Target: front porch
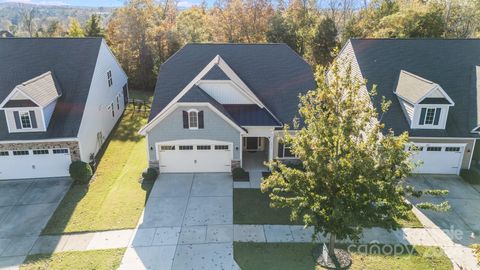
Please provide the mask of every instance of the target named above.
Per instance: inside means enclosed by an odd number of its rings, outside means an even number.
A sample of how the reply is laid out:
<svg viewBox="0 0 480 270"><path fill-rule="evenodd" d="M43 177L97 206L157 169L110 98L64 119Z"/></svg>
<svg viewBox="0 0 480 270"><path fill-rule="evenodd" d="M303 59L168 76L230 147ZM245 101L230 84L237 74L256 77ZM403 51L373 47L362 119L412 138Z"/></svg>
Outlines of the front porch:
<svg viewBox="0 0 480 270"><path fill-rule="evenodd" d="M242 137L242 168L247 171L251 172L258 171L268 171L268 169L265 165L265 163L272 159L273 151L271 142L271 138L265 137Z"/></svg>

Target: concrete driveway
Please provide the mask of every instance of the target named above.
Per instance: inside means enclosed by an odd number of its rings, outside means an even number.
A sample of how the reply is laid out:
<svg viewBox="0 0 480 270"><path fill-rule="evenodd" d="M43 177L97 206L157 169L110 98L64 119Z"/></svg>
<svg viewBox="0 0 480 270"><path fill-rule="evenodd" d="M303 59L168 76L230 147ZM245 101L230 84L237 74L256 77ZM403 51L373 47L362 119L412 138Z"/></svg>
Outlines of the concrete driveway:
<svg viewBox="0 0 480 270"><path fill-rule="evenodd" d="M41 179L15 180L4 181L0 181L0 269L17 265L22 262L48 221L72 183L71 178L45 178Z"/></svg>
<svg viewBox="0 0 480 270"><path fill-rule="evenodd" d="M139 223L138 229L129 246L122 261L121 269L157 269L162 270L179 269L236 269L233 258L233 203L232 199L233 191L233 183L230 175L223 173L205 173L203 174L163 174L157 179L147 202L143 216Z"/></svg>
<svg viewBox="0 0 480 270"><path fill-rule="evenodd" d="M425 195L418 199L413 198L409 198L414 204L420 202L429 202L440 203L445 201L449 202L451 209L447 212L439 212L428 210L422 210L420 211L428 217L432 223L431 226L435 226L441 229L450 237L453 242L467 246L474 243L480 243L480 193L458 176L452 175L419 175L408 179L409 184L418 189L435 189L448 190L449 194L441 197Z"/></svg>

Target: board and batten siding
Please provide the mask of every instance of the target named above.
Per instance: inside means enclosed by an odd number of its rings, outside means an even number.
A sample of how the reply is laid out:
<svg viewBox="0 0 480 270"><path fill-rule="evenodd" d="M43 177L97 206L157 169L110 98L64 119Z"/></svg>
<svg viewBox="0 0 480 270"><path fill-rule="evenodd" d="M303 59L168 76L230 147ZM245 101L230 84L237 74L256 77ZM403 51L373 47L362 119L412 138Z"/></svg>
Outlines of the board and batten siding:
<svg viewBox="0 0 480 270"><path fill-rule="evenodd" d="M233 143L233 160L240 160L240 132L228 123L215 112L211 110L206 106L180 106L158 123L157 125L147 132L149 157L150 162L156 162L156 148L155 144L161 142L177 140L189 140L198 139L224 141ZM183 111L187 111L193 109L204 112L204 128L192 130L183 128Z"/></svg>

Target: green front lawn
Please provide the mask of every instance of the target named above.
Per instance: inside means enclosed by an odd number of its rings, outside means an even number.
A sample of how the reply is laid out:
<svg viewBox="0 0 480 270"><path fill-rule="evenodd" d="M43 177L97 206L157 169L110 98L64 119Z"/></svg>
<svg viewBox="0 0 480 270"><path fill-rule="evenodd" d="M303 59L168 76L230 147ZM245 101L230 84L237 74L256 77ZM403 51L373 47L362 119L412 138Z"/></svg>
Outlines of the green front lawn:
<svg viewBox="0 0 480 270"><path fill-rule="evenodd" d="M109 269L113 270L117 269L120 265L125 249L110 249L108 250L96 250L88 251L64 252L51 254L29 255L20 267L21 270L78 270L105 270Z"/></svg>
<svg viewBox="0 0 480 270"><path fill-rule="evenodd" d="M142 113L134 113L130 110L127 110L117 127L112 132L112 136L106 144L106 149L99 163L94 178L89 186L85 185L73 185L60 204L44 230L42 234L56 234L95 231L123 229L135 227L142 212L149 192L154 182L139 183L142 171L147 167L146 146L145 138L136 132L146 123L146 115Z"/></svg>
<svg viewBox="0 0 480 270"><path fill-rule="evenodd" d="M303 225L303 223L299 221L290 221L290 211L287 209L276 209L270 207L270 200L268 194L264 194L258 189L234 189L233 196L233 210L234 208L233 216L234 224L264 224L287 225ZM407 219L397 221L401 227L418 228L424 227L412 212L410 212Z"/></svg>
<svg viewBox="0 0 480 270"><path fill-rule="evenodd" d="M304 270L323 269L316 265L311 251L315 248L315 244L288 243L276 244L254 243L244 243L234 242L234 256L241 269L246 270L254 270L258 269L267 270L288 270L292 269L299 270ZM403 269L408 270L412 269L421 270L434 269L438 270L443 269L452 269L452 265L450 261L439 248L431 247L414 247L415 252L411 255L407 254L392 255L372 254L368 254L357 252L352 253L353 264L351 270L369 269L382 270Z"/></svg>

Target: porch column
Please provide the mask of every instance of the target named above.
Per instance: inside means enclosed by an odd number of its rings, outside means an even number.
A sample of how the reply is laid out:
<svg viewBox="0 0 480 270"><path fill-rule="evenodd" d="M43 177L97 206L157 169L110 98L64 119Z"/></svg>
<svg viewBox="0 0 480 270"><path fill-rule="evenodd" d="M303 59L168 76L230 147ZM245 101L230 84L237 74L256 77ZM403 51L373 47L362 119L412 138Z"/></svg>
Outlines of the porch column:
<svg viewBox="0 0 480 270"><path fill-rule="evenodd" d="M269 143L269 153L268 158L269 156L269 161L272 161L273 160L273 156L274 136L270 136L272 137L268 137Z"/></svg>

